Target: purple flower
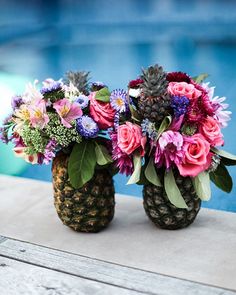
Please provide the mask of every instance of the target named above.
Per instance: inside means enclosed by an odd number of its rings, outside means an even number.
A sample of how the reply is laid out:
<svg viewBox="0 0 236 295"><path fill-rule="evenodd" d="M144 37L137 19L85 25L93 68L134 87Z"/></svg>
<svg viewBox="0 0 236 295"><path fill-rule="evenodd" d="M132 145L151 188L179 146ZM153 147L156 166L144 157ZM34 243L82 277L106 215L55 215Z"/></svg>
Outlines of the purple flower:
<svg viewBox="0 0 236 295"><path fill-rule="evenodd" d="M61 80L56 81L52 79L48 78L50 79L46 79L43 83L43 88L40 90L41 94L45 94L49 92L58 91L56 90L61 90L63 86L63 84Z"/></svg>
<svg viewBox="0 0 236 295"><path fill-rule="evenodd" d="M132 158L132 156L130 156L122 152L120 148L118 147L117 142L117 133L115 132L110 132L110 135L109 133L112 143L112 157L115 162L115 165L119 168L119 172L128 176L132 174L134 170Z"/></svg>
<svg viewBox="0 0 236 295"><path fill-rule="evenodd" d="M11 101L11 105L13 109L13 110L17 109L24 103L22 97L17 95L15 96L13 96Z"/></svg>
<svg viewBox="0 0 236 295"><path fill-rule="evenodd" d="M157 137L157 133L155 125L155 123L151 122L147 119L144 119L141 124L142 131L144 135L147 135L150 139L155 140Z"/></svg>
<svg viewBox="0 0 236 295"><path fill-rule="evenodd" d="M99 129L97 123L90 117L86 115L83 116L76 120L76 128L79 134L80 133L83 137L88 138L92 138L96 137L99 131Z"/></svg>
<svg viewBox="0 0 236 295"><path fill-rule="evenodd" d="M179 132L171 131L173 130L169 130L165 132L160 136L160 137L157 144L155 154L155 163L156 163L158 167L162 167L163 163L168 170L173 164L177 165L182 162L183 157L185 152L184 149L184 141L182 136Z"/></svg>
<svg viewBox="0 0 236 295"><path fill-rule="evenodd" d="M75 100L75 102L79 104L80 108L83 109L87 107L89 102L89 98L86 96L82 94L80 95Z"/></svg>
<svg viewBox="0 0 236 295"><path fill-rule="evenodd" d="M45 149L45 151L43 155L42 164L44 164L48 165L52 160L55 157L56 153L56 148L57 144L55 140L53 139L49 141Z"/></svg>
<svg viewBox="0 0 236 295"><path fill-rule="evenodd" d="M127 99L127 92L125 90L117 89L111 92L110 101L112 107L117 111L121 113L121 112L125 112L127 109L127 104L128 106Z"/></svg>
<svg viewBox="0 0 236 295"><path fill-rule="evenodd" d="M172 96L171 106L173 110L176 117L178 118L182 115L184 115L187 111L189 104L190 103L188 98L184 96Z"/></svg>

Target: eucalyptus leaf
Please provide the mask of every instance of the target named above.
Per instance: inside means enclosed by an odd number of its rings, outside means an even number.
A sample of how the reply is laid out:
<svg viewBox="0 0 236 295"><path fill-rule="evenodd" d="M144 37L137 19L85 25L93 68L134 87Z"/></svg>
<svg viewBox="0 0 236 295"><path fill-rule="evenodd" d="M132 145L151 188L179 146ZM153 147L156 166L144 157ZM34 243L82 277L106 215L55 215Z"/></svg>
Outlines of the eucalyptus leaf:
<svg viewBox="0 0 236 295"><path fill-rule="evenodd" d="M112 162L112 159L107 149L104 145L101 145L96 143L95 151L96 155L97 163L102 166Z"/></svg>
<svg viewBox="0 0 236 295"><path fill-rule="evenodd" d="M68 167L68 172L70 181L73 187L77 189L81 187L93 177L96 163L96 155L94 151L95 147L93 142L89 141L82 141L82 142L74 145L73 149L69 158Z"/></svg>
<svg viewBox="0 0 236 295"><path fill-rule="evenodd" d="M153 184L157 186L162 186L162 185L158 176L155 168L154 163L153 157L150 157L149 161L144 173L148 181Z"/></svg>
<svg viewBox="0 0 236 295"><path fill-rule="evenodd" d="M234 155L230 153L223 150L220 150L216 148L211 148L212 152L213 152L221 157L221 161L227 166L236 165L236 155Z"/></svg>
<svg viewBox="0 0 236 295"><path fill-rule="evenodd" d="M127 185L131 184L135 184L135 183L139 182L141 173L141 167L142 163L141 159L141 155L139 155L135 154L134 157L133 161L134 163L134 171L127 183Z"/></svg>
<svg viewBox="0 0 236 295"><path fill-rule="evenodd" d="M169 125L170 126L172 119L172 117L170 116L166 116L163 120L158 130L157 140L165 130L168 129Z"/></svg>
<svg viewBox="0 0 236 295"><path fill-rule="evenodd" d="M172 170L168 170L170 171L166 171L164 177L164 185L167 196L169 200L172 204L178 208L188 208L188 207L184 200L176 183Z"/></svg>
<svg viewBox="0 0 236 295"><path fill-rule="evenodd" d="M231 176L230 176L228 171L224 164L221 162L218 166L216 170L210 173L210 178L211 180L217 187L226 192L229 193L231 192L233 186L233 182Z"/></svg>
<svg viewBox="0 0 236 295"><path fill-rule="evenodd" d="M193 185L196 192L198 196L201 200L206 201L210 200L211 196L210 180L209 173L204 171L203 171L193 178L192 179Z"/></svg>
<svg viewBox="0 0 236 295"><path fill-rule="evenodd" d="M199 84L205 80L209 75L210 74L204 73L201 74L197 76L192 78L192 80L193 80L197 83Z"/></svg>
<svg viewBox="0 0 236 295"><path fill-rule="evenodd" d="M141 120L140 116L136 109L130 104L129 103L129 107L131 114L131 118L135 121L140 122Z"/></svg>
<svg viewBox="0 0 236 295"><path fill-rule="evenodd" d="M110 96L111 94L107 87L105 87L103 88L98 91L97 92L95 96L95 99L103 102L109 102L110 100Z"/></svg>

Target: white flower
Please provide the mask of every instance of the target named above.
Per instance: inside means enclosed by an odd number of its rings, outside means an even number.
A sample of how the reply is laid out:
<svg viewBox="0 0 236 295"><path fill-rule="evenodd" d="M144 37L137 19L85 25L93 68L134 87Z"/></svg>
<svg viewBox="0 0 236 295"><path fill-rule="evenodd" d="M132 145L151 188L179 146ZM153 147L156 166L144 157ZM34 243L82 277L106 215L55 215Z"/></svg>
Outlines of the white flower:
<svg viewBox="0 0 236 295"><path fill-rule="evenodd" d="M69 85L70 86L66 85L63 86L63 90L65 91L65 98L69 99L72 102L80 95L82 94L75 85L71 82L70 81Z"/></svg>
<svg viewBox="0 0 236 295"><path fill-rule="evenodd" d="M38 164L38 156L37 154L31 155L29 155L25 153L25 147L15 147L13 150L16 157L22 158L28 163L34 164Z"/></svg>
<svg viewBox="0 0 236 295"><path fill-rule="evenodd" d="M209 98L213 104L216 108L216 110L214 116L214 117L219 123L222 128L226 127L229 124L226 122L230 121L231 118L230 117L232 113L231 111L226 111L229 105L223 102L226 100L226 97L220 97L218 96L214 97L214 91L215 87L209 87L209 82L207 83L202 83L202 85L201 86L207 91Z"/></svg>
<svg viewBox="0 0 236 295"><path fill-rule="evenodd" d="M129 96L136 98L140 96L140 89L138 89L130 88L129 91Z"/></svg>
<svg viewBox="0 0 236 295"><path fill-rule="evenodd" d="M23 101L26 103L27 103L42 99L43 97L43 95L37 90L36 85L38 84L38 80L35 80L33 84L31 83L27 83L25 91L22 97Z"/></svg>

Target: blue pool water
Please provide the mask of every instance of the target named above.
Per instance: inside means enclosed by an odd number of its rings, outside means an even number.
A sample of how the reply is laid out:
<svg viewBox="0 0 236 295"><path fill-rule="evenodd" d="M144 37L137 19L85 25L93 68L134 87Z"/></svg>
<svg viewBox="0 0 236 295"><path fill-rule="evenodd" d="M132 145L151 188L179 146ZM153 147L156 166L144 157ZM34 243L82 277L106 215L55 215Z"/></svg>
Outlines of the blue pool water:
<svg viewBox="0 0 236 295"><path fill-rule="evenodd" d="M127 1L103 0L78 1L74 0L40 1L14 0L10 1L2 1L0 13L0 74L7 74L7 80L3 82L10 88L17 77L43 80L46 77L60 78L69 69L73 70L82 69L91 71L92 80L102 80L112 88L126 87L128 81L138 76L140 69L154 63L161 63L167 71L178 70L185 71L193 75L203 72L209 72L211 84L217 86L216 91L217 96L227 96L233 116L228 128L224 130L225 142L225 149L236 154L235 128L236 124L236 106L235 102L236 82L236 1L187 1L125 0ZM213 199L203 206L230 211L236 211L236 186L230 194L226 194L213 187ZM50 181L51 177L49 166L31 166L27 165L20 174L22 176ZM141 187L125 185L127 178L117 175L115 179L117 192L141 197ZM230 167L230 172L236 184L236 167ZM18 85L16 89L20 92L25 88ZM6 102L2 95L0 99L1 104Z"/></svg>

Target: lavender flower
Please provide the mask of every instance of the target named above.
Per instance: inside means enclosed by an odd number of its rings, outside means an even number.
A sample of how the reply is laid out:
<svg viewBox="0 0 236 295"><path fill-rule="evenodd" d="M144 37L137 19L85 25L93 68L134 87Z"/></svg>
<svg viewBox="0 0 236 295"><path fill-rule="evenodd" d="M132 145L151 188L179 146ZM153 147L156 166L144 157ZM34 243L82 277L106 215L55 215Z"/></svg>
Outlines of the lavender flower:
<svg viewBox="0 0 236 295"><path fill-rule="evenodd" d="M157 133L155 125L155 123L149 121L149 119L144 119L141 124L142 131L144 135L147 135L150 139L155 140L157 137Z"/></svg>
<svg viewBox="0 0 236 295"><path fill-rule="evenodd" d="M86 138L92 138L96 137L99 131L99 129L97 123L90 117L86 115L84 115L76 120L76 128L78 132L81 135Z"/></svg>
<svg viewBox="0 0 236 295"><path fill-rule="evenodd" d="M82 94L78 96L75 100L75 102L79 104L81 109L83 109L87 107L89 102L89 98L86 96Z"/></svg>
<svg viewBox="0 0 236 295"><path fill-rule="evenodd" d="M14 96L13 96L11 101L11 105L13 109L13 110L17 109L24 103L22 97L18 95Z"/></svg>
<svg viewBox="0 0 236 295"><path fill-rule="evenodd" d="M112 107L117 111L121 113L126 111L127 109L128 104L127 101L127 92L125 90L117 89L111 92L110 101Z"/></svg>
<svg viewBox="0 0 236 295"><path fill-rule="evenodd" d="M55 140L51 139L48 143L45 149L45 151L43 155L42 165L43 164L44 164L48 165L52 160L55 156L56 148L57 144Z"/></svg>
<svg viewBox="0 0 236 295"><path fill-rule="evenodd" d="M52 79L48 78L50 79L46 79L43 83L43 88L40 90L41 94L45 94L49 92L58 91L56 90L61 90L63 86L63 84L61 80L56 81Z"/></svg>
<svg viewBox="0 0 236 295"><path fill-rule="evenodd" d="M171 107L173 108L175 116L178 118L182 115L184 115L187 111L189 104L190 103L188 98L184 96L172 96Z"/></svg>

